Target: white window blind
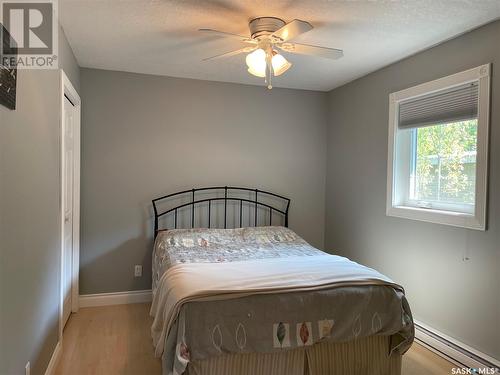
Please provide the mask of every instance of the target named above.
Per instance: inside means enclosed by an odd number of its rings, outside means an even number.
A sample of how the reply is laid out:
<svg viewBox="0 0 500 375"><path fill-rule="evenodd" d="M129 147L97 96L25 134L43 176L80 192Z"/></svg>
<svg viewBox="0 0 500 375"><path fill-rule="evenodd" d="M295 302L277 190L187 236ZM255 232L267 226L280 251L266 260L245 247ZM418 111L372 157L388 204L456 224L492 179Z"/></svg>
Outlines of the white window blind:
<svg viewBox="0 0 500 375"><path fill-rule="evenodd" d="M399 116L398 127L401 129L416 128L432 125L475 119L478 114L478 94L479 88L478 81L469 83L430 94L406 100L399 103Z"/></svg>

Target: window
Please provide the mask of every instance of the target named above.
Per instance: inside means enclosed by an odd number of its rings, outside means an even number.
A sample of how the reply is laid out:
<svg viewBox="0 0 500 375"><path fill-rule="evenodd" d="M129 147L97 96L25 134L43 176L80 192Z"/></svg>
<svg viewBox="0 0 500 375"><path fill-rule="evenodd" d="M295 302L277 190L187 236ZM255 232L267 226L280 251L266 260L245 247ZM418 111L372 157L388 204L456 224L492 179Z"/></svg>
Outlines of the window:
<svg viewBox="0 0 500 375"><path fill-rule="evenodd" d="M490 65L485 65L470 70L394 93L390 94L389 123L389 146L387 194L387 215L483 230L485 229L486 213L487 163L490 74Z"/></svg>

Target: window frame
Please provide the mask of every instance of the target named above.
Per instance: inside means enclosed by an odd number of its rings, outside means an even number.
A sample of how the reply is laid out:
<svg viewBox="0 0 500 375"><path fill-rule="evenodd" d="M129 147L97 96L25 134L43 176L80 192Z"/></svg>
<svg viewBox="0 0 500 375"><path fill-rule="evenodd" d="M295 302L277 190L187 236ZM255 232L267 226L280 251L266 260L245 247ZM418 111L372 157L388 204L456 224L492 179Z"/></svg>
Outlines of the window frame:
<svg viewBox="0 0 500 375"><path fill-rule="evenodd" d="M397 217L486 231L487 197L488 171L488 150L490 103L490 76L491 64L486 64L468 70L389 94L389 122L388 145L387 184L386 211L387 216ZM475 204L473 213L451 211L435 205L435 208L425 208L407 201L400 203L401 197L397 197L396 180L398 176L397 170L401 171L402 168L410 168L410 160L395 160L398 146L397 142L399 114L399 102L469 83L478 81L479 89L478 98L477 135L476 174L475 197ZM408 182L400 181L404 186ZM409 175L403 171L402 174Z"/></svg>

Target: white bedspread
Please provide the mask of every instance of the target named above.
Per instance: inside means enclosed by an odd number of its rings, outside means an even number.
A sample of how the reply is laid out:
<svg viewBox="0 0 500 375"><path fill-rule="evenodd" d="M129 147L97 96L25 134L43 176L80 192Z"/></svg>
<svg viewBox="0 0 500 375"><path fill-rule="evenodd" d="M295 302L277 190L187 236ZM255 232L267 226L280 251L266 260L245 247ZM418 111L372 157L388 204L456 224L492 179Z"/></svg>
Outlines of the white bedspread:
<svg viewBox="0 0 500 375"><path fill-rule="evenodd" d="M358 264L343 257L325 254L316 256L263 259L225 263L196 263L178 264L168 269L160 278L158 287L154 293L151 313L154 317L152 328L153 343L155 347L155 353L158 357L162 355L166 336L177 317L183 304L193 301L234 298L253 294L274 293L324 289L341 286L364 285L388 285L403 291L402 287L396 284L387 277L372 269Z"/></svg>

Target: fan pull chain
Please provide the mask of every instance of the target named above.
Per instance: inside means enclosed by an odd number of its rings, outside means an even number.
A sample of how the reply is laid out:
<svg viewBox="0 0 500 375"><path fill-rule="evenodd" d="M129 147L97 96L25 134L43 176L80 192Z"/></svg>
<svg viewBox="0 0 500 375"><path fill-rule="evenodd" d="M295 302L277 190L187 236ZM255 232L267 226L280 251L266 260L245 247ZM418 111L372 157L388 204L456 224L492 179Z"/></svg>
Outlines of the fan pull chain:
<svg viewBox="0 0 500 375"><path fill-rule="evenodd" d="M266 53L266 81L267 87L268 89L272 89L272 51L271 46Z"/></svg>

